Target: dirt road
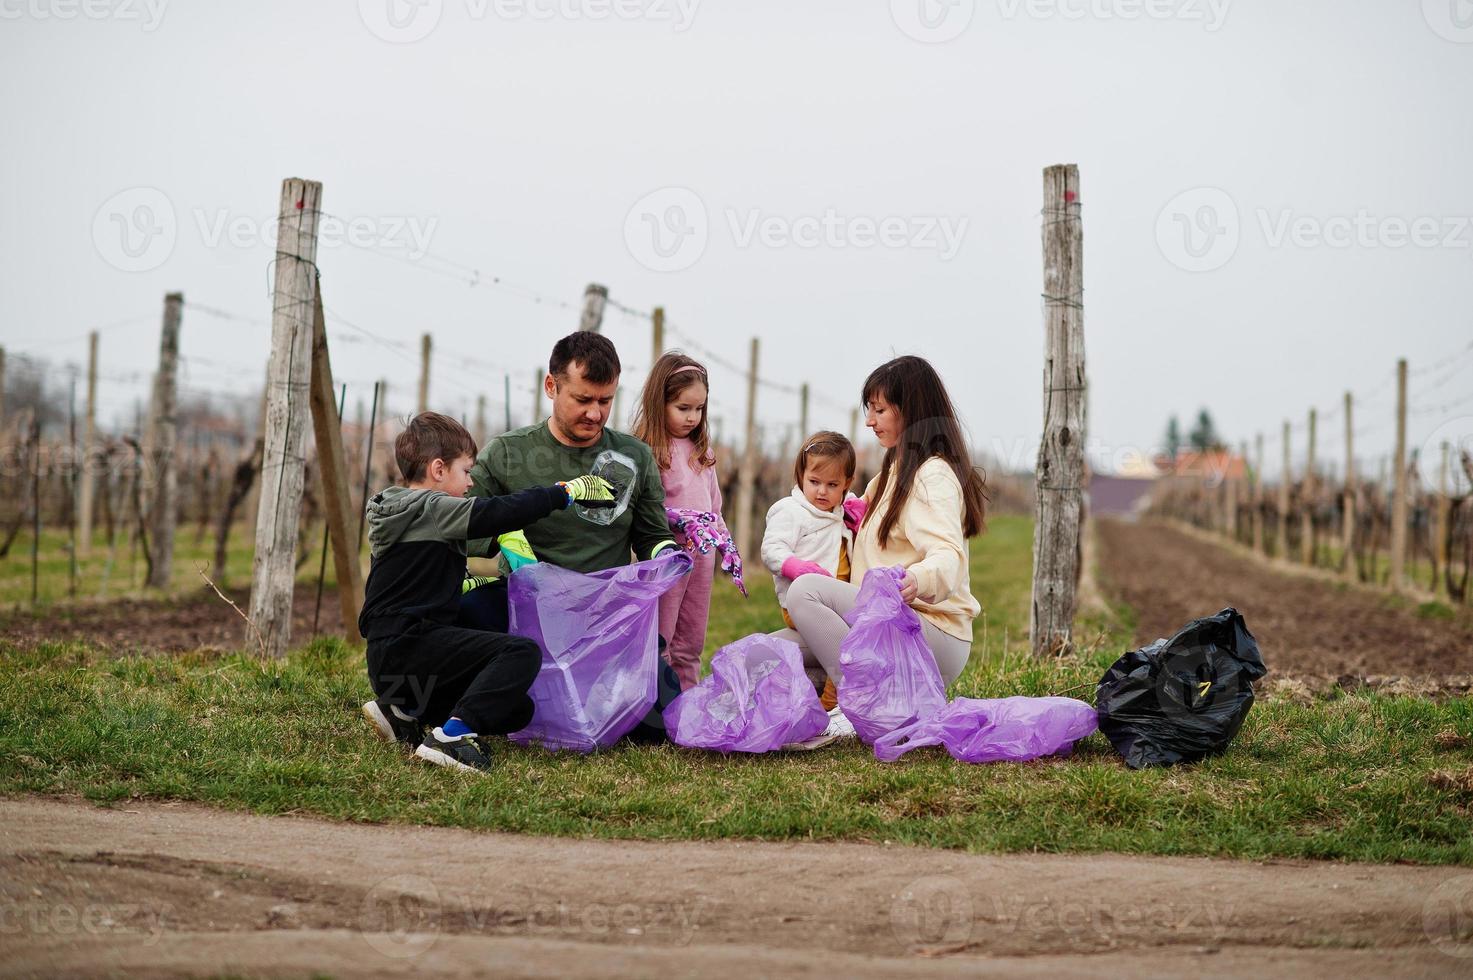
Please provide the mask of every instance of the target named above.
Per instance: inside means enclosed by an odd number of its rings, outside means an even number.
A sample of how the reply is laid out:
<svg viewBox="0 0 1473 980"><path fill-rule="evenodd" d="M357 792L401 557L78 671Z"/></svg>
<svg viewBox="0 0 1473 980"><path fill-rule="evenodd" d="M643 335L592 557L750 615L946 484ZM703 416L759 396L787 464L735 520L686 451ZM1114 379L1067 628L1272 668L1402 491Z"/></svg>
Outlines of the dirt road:
<svg viewBox="0 0 1473 980"><path fill-rule="evenodd" d="M892 977L994 974L1061 975L1302 972L1313 975L1400 974L1466 975L1473 966L1473 936L1468 919L1473 876L1467 869L1101 856L983 855L868 845L577 841L432 828L351 825L288 817L262 817L167 803L103 810L83 801L0 799L0 973L9 975L204 974L384 976L409 974L527 976L770 975Z"/></svg>
<svg viewBox="0 0 1473 980"><path fill-rule="evenodd" d="M1414 605L1391 603L1382 595L1276 570L1264 563L1159 523L1100 520L1097 525L1101 589L1132 606L1138 615L1137 644L1173 634L1191 620L1233 605L1243 614L1273 675L1329 678L1398 675L1445 678L1473 673L1473 617L1464 614L1450 620L1420 617Z"/></svg>

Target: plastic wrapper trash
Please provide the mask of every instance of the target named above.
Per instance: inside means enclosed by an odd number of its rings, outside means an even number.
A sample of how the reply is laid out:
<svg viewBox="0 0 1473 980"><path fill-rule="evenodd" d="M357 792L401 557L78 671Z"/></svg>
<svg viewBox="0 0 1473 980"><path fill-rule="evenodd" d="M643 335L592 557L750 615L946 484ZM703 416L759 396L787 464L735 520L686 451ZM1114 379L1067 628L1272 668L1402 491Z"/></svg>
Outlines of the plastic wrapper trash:
<svg viewBox="0 0 1473 980"><path fill-rule="evenodd" d="M543 562L527 565L512 574L508 586L510 633L535 640L542 652L541 669L529 692L536 709L531 724L510 736L515 742L586 752L612 744L635 727L657 701L658 599L692 568L692 559L684 552L672 551L655 559L586 575Z"/></svg>
<svg viewBox="0 0 1473 980"><path fill-rule="evenodd" d="M602 478L610 484L615 494L615 504L611 507L588 507L580 503L574 503L573 510L582 519L598 525L610 525L628 509L638 478L637 464L628 456L615 450L604 450L598 454L590 473Z"/></svg>
<svg viewBox="0 0 1473 980"><path fill-rule="evenodd" d="M807 740L824 731L830 720L804 670L802 652L794 642L760 633L740 639L718 650L712 658L712 673L681 695L664 710L666 732L676 745L727 752L763 753L776 750L788 743Z"/></svg>
<svg viewBox="0 0 1473 980"><path fill-rule="evenodd" d="M909 751L925 746L942 745L953 758L969 763L1020 762L1051 755L1070 753L1075 742L1095 732L1098 725L1095 707L1073 698L1017 696L999 699L956 699L934 716L883 735L873 743L876 759L893 762Z"/></svg>
<svg viewBox="0 0 1473 980"><path fill-rule="evenodd" d="M871 568L864 576L855 605L844 619L852 628L839 647L842 678L838 694L839 706L865 744L873 744L880 736L931 717L946 706L945 690L933 655L925 641L919 616L900 597L899 586L905 570L898 568Z"/></svg>
<svg viewBox="0 0 1473 980"><path fill-rule="evenodd" d="M1225 749L1240 728L1254 700L1252 682L1267 673L1256 642L1238 611L1230 607L1215 615L1193 621L1169 639L1160 639L1141 649L1127 653L1111 666L1098 684L1096 705L1100 729L1132 769L1169 765L1196 760Z"/></svg>

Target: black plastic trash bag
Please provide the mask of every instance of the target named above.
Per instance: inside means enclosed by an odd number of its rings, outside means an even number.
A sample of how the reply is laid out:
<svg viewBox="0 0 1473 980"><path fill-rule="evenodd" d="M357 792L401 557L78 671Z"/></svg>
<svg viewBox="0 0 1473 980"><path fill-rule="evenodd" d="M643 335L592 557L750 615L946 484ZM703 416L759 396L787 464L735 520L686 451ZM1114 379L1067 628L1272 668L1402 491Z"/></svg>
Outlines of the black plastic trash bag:
<svg viewBox="0 0 1473 980"><path fill-rule="evenodd" d="M1100 729L1132 769L1172 765L1223 751L1240 728L1254 700L1252 682L1267 673L1256 642L1238 611L1228 608L1215 615L1193 621L1169 639L1159 639L1144 648L1127 653L1108 669L1098 685L1096 706Z"/></svg>

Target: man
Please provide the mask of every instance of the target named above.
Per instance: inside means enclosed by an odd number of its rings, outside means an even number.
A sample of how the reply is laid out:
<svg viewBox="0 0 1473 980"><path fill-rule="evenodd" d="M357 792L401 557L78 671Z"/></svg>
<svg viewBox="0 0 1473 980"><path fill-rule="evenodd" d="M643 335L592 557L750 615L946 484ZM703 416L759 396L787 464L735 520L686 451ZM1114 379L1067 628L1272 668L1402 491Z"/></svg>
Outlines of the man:
<svg viewBox="0 0 1473 980"><path fill-rule="evenodd" d="M634 462L635 472L628 506L606 525L585 520L572 510L556 513L526 528L524 537L536 559L586 574L651 558L678 547L668 527L661 476L649 447L637 438L607 428L622 368L614 345L601 334L581 330L563 338L554 346L543 383L545 395L552 401L552 414L545 420L492 438L472 466L470 496L500 496L525 488L564 481L592 471L600 453L613 449ZM485 629L508 632L507 596L505 580L469 591L461 600L461 618ZM657 701L648 716L629 736L636 742L657 742L665 739L661 712L680 692L679 679L662 658L658 663ZM495 554L495 543L483 539L474 554ZM515 542L500 538L504 555L518 552Z"/></svg>
<svg viewBox="0 0 1473 980"><path fill-rule="evenodd" d="M661 478L649 447L635 437L606 428L622 369L614 345L603 335L581 330L562 339L554 346L543 383L546 396L552 401L552 414L544 421L491 438L472 467L470 496L500 496L530 487L549 485L591 472L599 453L612 449L634 461L636 474L628 507L606 526L586 521L571 510L556 514L526 528L526 537L537 559L587 574L645 559L676 545L667 522ZM480 553L495 554L495 546L482 540Z"/></svg>

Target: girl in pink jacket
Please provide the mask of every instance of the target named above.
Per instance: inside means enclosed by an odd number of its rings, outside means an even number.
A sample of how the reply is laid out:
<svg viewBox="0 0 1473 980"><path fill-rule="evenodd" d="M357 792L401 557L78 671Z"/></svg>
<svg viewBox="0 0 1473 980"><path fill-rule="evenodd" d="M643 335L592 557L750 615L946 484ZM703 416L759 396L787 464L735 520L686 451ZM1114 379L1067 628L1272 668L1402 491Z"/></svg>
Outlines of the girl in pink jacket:
<svg viewBox="0 0 1473 980"><path fill-rule="evenodd" d="M717 516L722 532L727 532L720 515L722 499L710 444L706 413L708 382L706 369L697 361L679 352L669 352L658 358L647 379L633 425L633 434L649 445L660 468L667 508L707 511ZM678 675L682 691L694 686L699 678L709 613L709 605L715 566L715 553L693 553L694 570L660 598L659 634L666 639L665 659Z"/></svg>

